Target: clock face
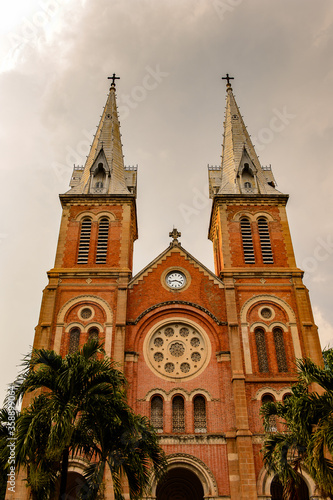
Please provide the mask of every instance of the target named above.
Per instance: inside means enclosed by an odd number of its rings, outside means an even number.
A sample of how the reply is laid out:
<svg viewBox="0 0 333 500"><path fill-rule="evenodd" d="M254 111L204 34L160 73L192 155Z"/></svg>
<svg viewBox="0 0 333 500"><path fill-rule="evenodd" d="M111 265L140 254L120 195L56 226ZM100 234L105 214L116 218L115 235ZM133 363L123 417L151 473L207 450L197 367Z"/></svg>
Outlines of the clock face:
<svg viewBox="0 0 333 500"><path fill-rule="evenodd" d="M186 278L185 274L179 271L172 271L167 274L166 279L166 283L170 288L177 289L182 288L186 283Z"/></svg>

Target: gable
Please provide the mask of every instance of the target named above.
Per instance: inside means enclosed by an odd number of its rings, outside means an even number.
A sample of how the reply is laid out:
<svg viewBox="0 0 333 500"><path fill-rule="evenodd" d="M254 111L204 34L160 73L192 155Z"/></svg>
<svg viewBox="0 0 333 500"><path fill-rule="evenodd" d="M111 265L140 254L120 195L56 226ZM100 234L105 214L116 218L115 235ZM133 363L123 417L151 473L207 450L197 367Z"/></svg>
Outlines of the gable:
<svg viewBox="0 0 333 500"><path fill-rule="evenodd" d="M225 315L224 284L214 274L193 257L179 245L171 246L132 279L129 284L127 317L129 323L135 323L148 311L176 303L180 306L190 306L212 317L216 323L220 324L224 321ZM169 284L167 279L170 274L178 273L184 277L184 285L174 288Z"/></svg>

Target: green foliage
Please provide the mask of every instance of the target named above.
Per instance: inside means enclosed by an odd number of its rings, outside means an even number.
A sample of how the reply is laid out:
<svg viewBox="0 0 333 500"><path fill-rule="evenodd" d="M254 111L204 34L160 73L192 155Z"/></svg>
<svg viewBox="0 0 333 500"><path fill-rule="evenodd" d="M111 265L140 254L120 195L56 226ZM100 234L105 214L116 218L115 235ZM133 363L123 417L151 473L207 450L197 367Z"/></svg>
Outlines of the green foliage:
<svg viewBox="0 0 333 500"><path fill-rule="evenodd" d="M87 499L97 499L103 488L102 484L105 467L109 466L113 477L116 500L122 499L121 484L122 473L127 476L132 499L138 499L148 489L151 467L158 476L165 469L165 457L158 444L158 440L154 431L147 420L133 413L126 401L126 381L123 374L116 368L109 358L97 359L97 353L103 353L102 346L95 340L91 340L79 351L63 358L53 351L41 350L33 350L31 357L24 360L24 370L15 383L17 401L29 393L35 393L31 405L23 409L16 422L16 450L17 468L24 466L28 472L27 483L31 488L33 499L40 500L47 498L54 489L57 478L61 477L59 499L65 491L68 464L66 459L78 454L93 462L85 469L90 491L85 491L83 497ZM0 433L0 461L3 447Z"/></svg>
<svg viewBox="0 0 333 500"><path fill-rule="evenodd" d="M313 478L322 495L333 498L333 464L331 459L333 450L333 353L332 349L324 353L325 364L324 368L318 366L309 359L297 360L299 382L291 388L291 395L283 402L265 403L260 411L263 417L266 433L263 450L265 467L272 473L276 474L284 486L284 495L287 500L295 499L295 492L300 481L301 468L305 468ZM269 419L273 414L285 429L281 432L269 432ZM311 391L310 385L316 383L321 389L317 391Z"/></svg>

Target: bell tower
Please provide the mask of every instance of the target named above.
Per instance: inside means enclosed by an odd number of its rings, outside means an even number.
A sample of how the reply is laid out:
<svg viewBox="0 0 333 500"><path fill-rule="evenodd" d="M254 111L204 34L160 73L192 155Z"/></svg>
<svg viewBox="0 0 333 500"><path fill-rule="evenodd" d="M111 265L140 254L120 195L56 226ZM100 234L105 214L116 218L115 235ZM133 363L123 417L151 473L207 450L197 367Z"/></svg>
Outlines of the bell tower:
<svg viewBox="0 0 333 500"><path fill-rule="evenodd" d="M54 268L48 272L49 283L44 290L39 322L36 331L34 347L52 349L64 355L82 345L90 335L98 336L104 341L106 353L119 362L123 362L124 354L127 296L127 284L132 274L133 244L137 236L136 197L136 167L125 168L123 158L120 129L117 111L115 81L117 77L113 75L108 97L88 156L84 167L75 167L70 183L71 189L60 197L63 211Z"/></svg>
<svg viewBox="0 0 333 500"><path fill-rule="evenodd" d="M227 90L221 167L209 167L209 182L210 196L213 200L209 231L209 237L213 243L216 275L224 282L232 374L231 382L235 403L236 434L229 442L229 446L238 457L239 498L257 498L257 479L260 470L256 470L255 457L261 448L254 444L260 425L253 412L259 413L260 405L266 396L275 400L281 399L285 387L296 381L295 358L310 357L317 363L322 363L321 348L312 312L308 291L302 281L303 273L296 264L286 212L288 195L278 192L272 169L261 165L237 105L230 82L231 78L227 75Z"/></svg>

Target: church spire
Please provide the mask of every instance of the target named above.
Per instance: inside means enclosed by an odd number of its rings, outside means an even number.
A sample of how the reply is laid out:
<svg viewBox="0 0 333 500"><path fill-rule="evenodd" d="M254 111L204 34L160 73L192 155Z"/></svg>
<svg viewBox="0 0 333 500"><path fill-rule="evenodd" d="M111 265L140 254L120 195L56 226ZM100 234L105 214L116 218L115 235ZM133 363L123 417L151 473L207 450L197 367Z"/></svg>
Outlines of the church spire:
<svg viewBox="0 0 333 500"><path fill-rule="evenodd" d="M107 99L91 148L81 175L78 180L78 173L76 169L76 178L77 182L71 183L72 188L69 193L74 194L109 194L113 195L122 194L130 194L126 181L126 174L124 165L119 121L117 109L115 80L120 78L113 74L112 81Z"/></svg>
<svg viewBox="0 0 333 500"><path fill-rule="evenodd" d="M221 168L215 170L214 175L210 175L211 191L212 194L276 194L280 193L275 189L275 182L270 168L261 166L259 159L257 155L235 99L230 81L233 78L228 75L222 79L227 80L227 85L226 108L224 125L223 144Z"/></svg>

